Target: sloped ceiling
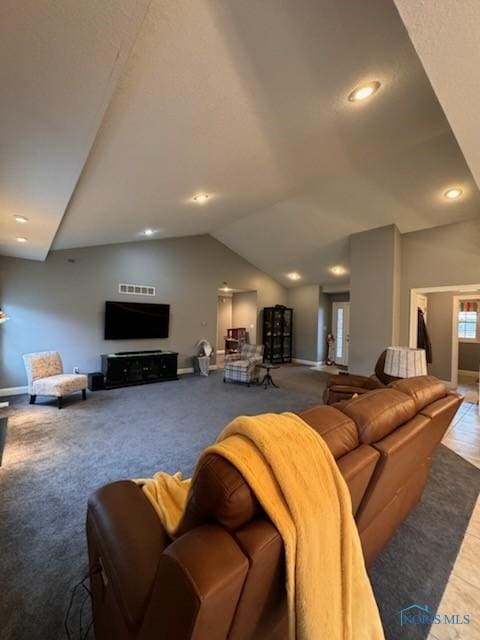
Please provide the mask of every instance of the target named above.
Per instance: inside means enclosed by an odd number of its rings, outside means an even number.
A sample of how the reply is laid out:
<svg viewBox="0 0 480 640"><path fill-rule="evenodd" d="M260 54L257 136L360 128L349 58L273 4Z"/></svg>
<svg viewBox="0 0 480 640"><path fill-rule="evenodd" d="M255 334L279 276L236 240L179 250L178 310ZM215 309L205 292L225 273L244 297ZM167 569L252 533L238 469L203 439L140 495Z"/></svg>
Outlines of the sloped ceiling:
<svg viewBox="0 0 480 640"><path fill-rule="evenodd" d="M476 182L480 187L480 129L479 122L480 80L480 48L479 44L480 24L480 3L476 0L462 0L462 2L426 2L422 0L394 0L415 48L446 114Z"/></svg>
<svg viewBox="0 0 480 640"><path fill-rule="evenodd" d="M80 0L2 0L0 6L0 254L36 259L45 259L94 140L135 36L145 15L148 0ZM20 225L13 219L16 214L29 218L29 225ZM14 240L18 236L26 236L29 242L21 245Z"/></svg>
<svg viewBox="0 0 480 640"><path fill-rule="evenodd" d="M286 285L286 271L300 271L304 282L330 282L330 266L341 263L348 267L348 235L358 231L395 222L403 232L475 217L480 210L480 194L392 1L378 0L266 0L253 4L229 0L152 0L55 240L55 249L145 239L141 231L148 226L156 230L155 238L209 233ZM357 84L376 78L383 83L378 95L364 103L350 103L346 97ZM442 194L451 183L462 187L466 196L459 202L447 202ZM211 194L208 203L200 206L190 199L197 191Z"/></svg>

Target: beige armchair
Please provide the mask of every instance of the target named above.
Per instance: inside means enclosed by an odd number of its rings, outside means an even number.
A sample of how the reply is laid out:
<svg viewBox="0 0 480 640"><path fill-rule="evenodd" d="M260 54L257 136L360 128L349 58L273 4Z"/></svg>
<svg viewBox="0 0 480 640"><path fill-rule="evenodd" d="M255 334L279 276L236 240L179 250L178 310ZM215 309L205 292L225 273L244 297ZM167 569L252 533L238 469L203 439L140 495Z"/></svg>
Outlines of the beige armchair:
<svg viewBox="0 0 480 640"><path fill-rule="evenodd" d="M58 408L61 409L63 396L79 391L81 391L83 400L86 400L87 376L82 374L65 374L63 371L63 364L59 353L54 351L25 354L23 357L27 374L28 382L28 391L30 395L30 404L34 404L36 399L37 395L53 396L57 398L58 402Z"/></svg>

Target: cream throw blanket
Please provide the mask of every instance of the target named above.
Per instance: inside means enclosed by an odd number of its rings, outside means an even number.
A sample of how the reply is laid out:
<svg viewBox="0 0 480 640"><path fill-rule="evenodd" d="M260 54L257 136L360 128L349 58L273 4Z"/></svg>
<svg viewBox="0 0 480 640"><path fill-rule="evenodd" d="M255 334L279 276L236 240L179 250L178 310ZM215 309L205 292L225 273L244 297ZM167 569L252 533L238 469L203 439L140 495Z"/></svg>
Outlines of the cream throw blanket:
<svg viewBox="0 0 480 640"><path fill-rule="evenodd" d="M214 453L229 460L243 476L282 538L286 554L286 574L290 640L378 640L384 637L377 607L365 568L358 532L352 515L349 491L329 449L321 437L299 417L290 413L270 414L237 418L225 428L214 445L206 449L202 456ZM169 475L160 471L152 479L139 481L169 534L173 536L181 520L191 480L182 480L181 474Z"/></svg>

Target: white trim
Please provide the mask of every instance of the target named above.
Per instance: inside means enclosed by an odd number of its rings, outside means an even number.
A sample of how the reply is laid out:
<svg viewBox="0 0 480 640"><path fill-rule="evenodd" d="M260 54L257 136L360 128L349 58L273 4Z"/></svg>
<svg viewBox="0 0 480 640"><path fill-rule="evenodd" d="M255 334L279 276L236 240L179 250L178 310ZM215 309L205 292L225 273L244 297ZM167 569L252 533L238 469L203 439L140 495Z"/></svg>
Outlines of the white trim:
<svg viewBox="0 0 480 640"><path fill-rule="evenodd" d="M194 371L193 367L190 367L186 368L182 368L177 370L178 375L190 374L194 372ZM217 370L217 365L209 365L209 369L210 371L215 370Z"/></svg>
<svg viewBox="0 0 480 640"><path fill-rule="evenodd" d="M479 376L479 371L465 370L458 369L458 374L460 374L466 377L475 377L475 378Z"/></svg>
<svg viewBox="0 0 480 640"><path fill-rule="evenodd" d="M18 386L20 387L4 388L0 389L0 397L12 396L26 394L28 391L28 386Z"/></svg>
<svg viewBox="0 0 480 640"><path fill-rule="evenodd" d="M458 325L458 318L460 307L460 300L467 300L478 299L477 297L467 293L464 294L453 297L452 312L452 345L451 368L451 376L452 384L455 388L458 384L459 348Z"/></svg>
<svg viewBox="0 0 480 640"><path fill-rule="evenodd" d="M303 359L293 358L292 360L294 363L311 366L319 366L325 363L323 362L325 361L314 361Z"/></svg>

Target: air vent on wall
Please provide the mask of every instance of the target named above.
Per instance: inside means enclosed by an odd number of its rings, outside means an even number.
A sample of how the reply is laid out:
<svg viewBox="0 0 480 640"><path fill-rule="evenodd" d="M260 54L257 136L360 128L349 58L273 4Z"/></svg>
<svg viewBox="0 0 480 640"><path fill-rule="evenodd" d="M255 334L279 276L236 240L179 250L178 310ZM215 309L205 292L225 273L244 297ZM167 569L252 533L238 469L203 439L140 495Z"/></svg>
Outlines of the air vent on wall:
<svg viewBox="0 0 480 640"><path fill-rule="evenodd" d="M127 294L147 296L155 296L155 287L145 285L125 284L119 284L118 290L120 294Z"/></svg>

